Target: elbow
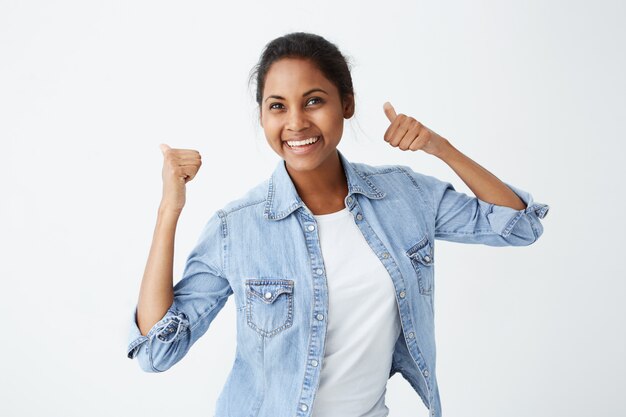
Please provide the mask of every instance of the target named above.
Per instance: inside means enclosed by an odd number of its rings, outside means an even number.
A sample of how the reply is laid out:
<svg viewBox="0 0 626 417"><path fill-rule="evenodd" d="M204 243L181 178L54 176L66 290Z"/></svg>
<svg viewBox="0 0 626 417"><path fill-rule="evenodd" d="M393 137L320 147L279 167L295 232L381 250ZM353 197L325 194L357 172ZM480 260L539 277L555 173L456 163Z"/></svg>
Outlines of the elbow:
<svg viewBox="0 0 626 417"><path fill-rule="evenodd" d="M512 230L503 237L511 246L528 246L536 242L543 234L543 227L540 221L534 220L531 216L527 216L522 219L520 219Z"/></svg>
<svg viewBox="0 0 626 417"><path fill-rule="evenodd" d="M155 366L154 357L151 350L152 341L143 335L140 339L130 345L127 352L127 357L132 360L136 358L140 368L145 372L153 373L162 372L162 368Z"/></svg>
<svg viewBox="0 0 626 417"><path fill-rule="evenodd" d="M136 358L141 370L148 373L160 373L168 370L176 361L172 355L167 353L172 346L165 346L153 340L148 340L137 347L135 351L129 352L128 357L132 359Z"/></svg>
<svg viewBox="0 0 626 417"><path fill-rule="evenodd" d="M184 313L179 313L178 315L166 317L155 325L148 333L148 335L138 335L130 344L127 351L127 355L129 359L137 358L141 369L146 372L155 373L166 371L183 357L189 347L189 323ZM135 335L139 330L135 325Z"/></svg>

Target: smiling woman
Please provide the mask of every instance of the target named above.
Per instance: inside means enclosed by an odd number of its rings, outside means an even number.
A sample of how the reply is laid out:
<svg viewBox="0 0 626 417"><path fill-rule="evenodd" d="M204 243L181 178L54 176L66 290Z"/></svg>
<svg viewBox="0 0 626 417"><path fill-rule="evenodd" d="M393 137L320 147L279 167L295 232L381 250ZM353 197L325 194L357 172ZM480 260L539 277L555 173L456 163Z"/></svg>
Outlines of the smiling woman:
<svg viewBox="0 0 626 417"><path fill-rule="evenodd" d="M402 150L420 150L443 159L477 195L458 193L450 183L400 165L375 166L351 161L336 148L342 137L344 120L353 116L356 107L348 63L335 45L318 35L296 31L268 42L255 69L260 122L268 143L280 157L272 176L210 216L185 264L181 280L173 287L173 244L176 225L185 202L185 184L194 178L202 163L198 151L163 146L163 195L152 245L141 286L138 304L132 320L128 357L137 358L144 371L161 373L177 363L207 330L231 294L237 305L237 352L230 374L217 401L215 416L386 416L389 412L384 400L388 378L398 372L408 381L433 416L442 416L436 372L436 351L434 333L435 239L494 246L522 246L534 243L543 233L542 219L550 207L534 201L530 193L503 182L453 147L451 143L409 116L398 114L388 102L383 108L390 122L384 137L389 144Z"/></svg>

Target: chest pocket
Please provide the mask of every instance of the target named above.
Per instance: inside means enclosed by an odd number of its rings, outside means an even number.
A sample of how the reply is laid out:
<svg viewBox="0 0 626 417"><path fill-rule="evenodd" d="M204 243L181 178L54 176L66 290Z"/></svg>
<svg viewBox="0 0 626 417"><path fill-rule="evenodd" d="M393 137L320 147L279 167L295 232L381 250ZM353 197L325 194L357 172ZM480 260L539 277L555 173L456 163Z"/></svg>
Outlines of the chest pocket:
<svg viewBox="0 0 626 417"><path fill-rule="evenodd" d="M246 293L246 319L248 326L264 337L272 337L293 324L293 295L294 281L283 279L245 279Z"/></svg>
<svg viewBox="0 0 626 417"><path fill-rule="evenodd" d="M410 258L411 263L416 273L419 287L419 293L426 295L431 295L432 293L434 277L433 269L434 261L434 254L433 247L426 235L414 245L406 251L406 255Z"/></svg>

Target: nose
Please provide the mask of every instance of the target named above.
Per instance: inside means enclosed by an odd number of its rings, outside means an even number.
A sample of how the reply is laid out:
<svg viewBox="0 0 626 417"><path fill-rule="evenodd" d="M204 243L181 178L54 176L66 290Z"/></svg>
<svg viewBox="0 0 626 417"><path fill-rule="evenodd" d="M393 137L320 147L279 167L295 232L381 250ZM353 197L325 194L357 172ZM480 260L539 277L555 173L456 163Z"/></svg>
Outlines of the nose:
<svg viewBox="0 0 626 417"><path fill-rule="evenodd" d="M310 124L304 111L300 109L296 109L294 110L290 110L287 125L287 129L295 131L304 130L309 128Z"/></svg>

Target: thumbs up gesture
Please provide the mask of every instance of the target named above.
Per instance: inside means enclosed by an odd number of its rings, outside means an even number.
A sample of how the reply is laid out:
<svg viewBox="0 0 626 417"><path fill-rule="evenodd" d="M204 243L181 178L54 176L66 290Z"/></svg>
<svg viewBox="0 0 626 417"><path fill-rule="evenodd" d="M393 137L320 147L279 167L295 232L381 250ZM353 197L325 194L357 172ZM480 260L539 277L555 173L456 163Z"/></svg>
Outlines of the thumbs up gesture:
<svg viewBox="0 0 626 417"><path fill-rule="evenodd" d="M394 147L398 147L402 150L408 150L415 151L420 149L432 155L439 156L448 142L447 140L428 128L412 117L401 114L396 114L394 107L389 102L385 102L383 106L385 114L391 123L384 135L384 140Z"/></svg>
<svg viewBox="0 0 626 417"><path fill-rule="evenodd" d="M174 149L165 144L159 144L163 157L163 166L162 170L163 190L161 205L162 207L179 211L183 209L186 198L186 183L190 181L194 178L201 166L201 157L198 151L190 149Z"/></svg>

